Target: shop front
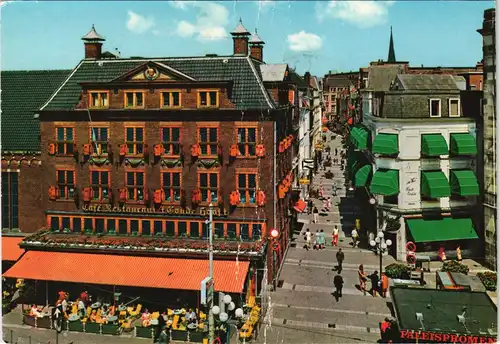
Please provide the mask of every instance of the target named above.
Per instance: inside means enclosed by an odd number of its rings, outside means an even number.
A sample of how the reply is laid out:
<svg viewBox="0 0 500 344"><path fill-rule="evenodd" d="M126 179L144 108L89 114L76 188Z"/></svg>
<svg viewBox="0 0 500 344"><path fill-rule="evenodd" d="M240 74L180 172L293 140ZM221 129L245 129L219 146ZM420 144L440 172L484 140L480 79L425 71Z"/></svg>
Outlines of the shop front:
<svg viewBox="0 0 500 344"><path fill-rule="evenodd" d="M497 307L485 292L479 292L414 288L391 287L390 291L395 313L396 321L390 332L391 338L385 337L383 332L384 339L399 343L497 343Z"/></svg>

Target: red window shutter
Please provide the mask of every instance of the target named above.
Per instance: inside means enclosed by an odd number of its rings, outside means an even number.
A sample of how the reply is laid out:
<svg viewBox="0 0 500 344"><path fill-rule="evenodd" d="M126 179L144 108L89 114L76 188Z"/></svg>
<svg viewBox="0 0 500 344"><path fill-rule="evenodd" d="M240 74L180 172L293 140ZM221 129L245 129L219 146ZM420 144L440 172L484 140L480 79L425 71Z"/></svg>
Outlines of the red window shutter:
<svg viewBox="0 0 500 344"><path fill-rule="evenodd" d="M155 157L159 157L163 154L164 150L164 148L162 144L156 144L154 147L154 153Z"/></svg>
<svg viewBox="0 0 500 344"><path fill-rule="evenodd" d="M92 154L92 145L90 144L84 144L83 147L83 155L86 156L90 156L88 155Z"/></svg>
<svg viewBox="0 0 500 344"><path fill-rule="evenodd" d="M283 141L282 140L279 144L279 152L282 153L285 151L285 145Z"/></svg>
<svg viewBox="0 0 500 344"><path fill-rule="evenodd" d="M85 202L89 202L91 201L91 197L92 189L90 188L83 188L82 193L83 191L83 201Z"/></svg>
<svg viewBox="0 0 500 344"><path fill-rule="evenodd" d="M257 193L257 205L259 206L263 206L265 204L266 200L265 193L261 190L260 189Z"/></svg>
<svg viewBox="0 0 500 344"><path fill-rule="evenodd" d="M146 187L144 187L143 190L144 201L149 201L149 189Z"/></svg>
<svg viewBox="0 0 500 344"><path fill-rule="evenodd" d="M191 156L196 157L198 157L199 156L201 152L201 148L200 148L199 144L195 144L191 146Z"/></svg>
<svg viewBox="0 0 500 344"><path fill-rule="evenodd" d="M145 156L149 154L148 145L149 144L144 144L143 153Z"/></svg>
<svg viewBox="0 0 500 344"><path fill-rule="evenodd" d="M201 200L201 193L199 189L196 189L192 191L192 202L195 203L199 203Z"/></svg>
<svg viewBox="0 0 500 344"><path fill-rule="evenodd" d="M57 198L57 190L56 186L49 186L48 195L49 193L49 199L52 200L56 200Z"/></svg>
<svg viewBox="0 0 500 344"><path fill-rule="evenodd" d="M126 144L121 144L120 147L120 156L125 156L127 154L128 148Z"/></svg>
<svg viewBox="0 0 500 344"><path fill-rule="evenodd" d="M154 203L157 204L161 204L163 199L163 190L159 189L156 189L154 193Z"/></svg>
<svg viewBox="0 0 500 344"><path fill-rule="evenodd" d="M127 190L126 188L123 188L119 189L119 198L120 202L125 203L127 199Z"/></svg>
<svg viewBox="0 0 500 344"><path fill-rule="evenodd" d="M241 201L239 192L237 191L233 191L230 195L230 204L234 206L238 205Z"/></svg>
<svg viewBox="0 0 500 344"><path fill-rule="evenodd" d="M230 148L230 155L231 157L235 157L239 155L239 151L238 146L237 144L233 144Z"/></svg>
<svg viewBox="0 0 500 344"><path fill-rule="evenodd" d="M55 155L56 153L56 145L54 143L50 143L48 146L48 154L51 155Z"/></svg>
<svg viewBox="0 0 500 344"><path fill-rule="evenodd" d="M256 146L256 155L259 157L264 157L265 155L265 150L264 145L260 144Z"/></svg>

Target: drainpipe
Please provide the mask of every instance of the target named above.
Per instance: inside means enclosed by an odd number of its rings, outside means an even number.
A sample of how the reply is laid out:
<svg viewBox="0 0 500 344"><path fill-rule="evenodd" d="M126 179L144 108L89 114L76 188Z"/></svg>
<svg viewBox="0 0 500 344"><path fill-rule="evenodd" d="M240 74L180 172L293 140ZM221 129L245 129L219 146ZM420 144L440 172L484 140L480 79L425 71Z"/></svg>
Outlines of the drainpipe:
<svg viewBox="0 0 500 344"><path fill-rule="evenodd" d="M276 171L277 165L277 155L276 151L277 143L277 126L276 119L273 121L274 125L274 138L273 142L274 146L273 153L274 162L273 175L273 201L274 199L273 206L273 218L274 222L273 225L276 229L277 223L277 195L276 191L277 181ZM276 272L275 269L275 262L274 255L275 255L274 251L272 252L273 256L273 279L272 284L274 288L275 285Z"/></svg>

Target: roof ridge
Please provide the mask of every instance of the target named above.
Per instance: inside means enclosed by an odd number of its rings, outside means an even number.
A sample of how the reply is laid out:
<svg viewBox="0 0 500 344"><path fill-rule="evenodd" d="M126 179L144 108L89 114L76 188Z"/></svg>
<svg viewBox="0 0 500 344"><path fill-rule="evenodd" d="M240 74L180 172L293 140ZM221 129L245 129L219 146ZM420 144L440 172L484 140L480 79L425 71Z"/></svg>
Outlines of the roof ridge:
<svg viewBox="0 0 500 344"><path fill-rule="evenodd" d="M263 84L262 80L259 76L251 58L248 56L246 56L246 59L250 65L251 68L254 74L263 93L267 101L269 106L274 109L275 107L274 102L271 101L270 98L269 94Z"/></svg>
<svg viewBox="0 0 500 344"><path fill-rule="evenodd" d="M36 69L30 70L3 70L1 71L2 73L7 72L11 73L14 72L58 72L71 71L72 69L68 68L70 69L48 69L34 70Z"/></svg>
<svg viewBox="0 0 500 344"><path fill-rule="evenodd" d="M68 76L66 79L57 89L39 110L40 111L42 111L53 99L57 94L71 78L77 70L78 70L85 60L81 60L80 62L72 71Z"/></svg>
<svg viewBox="0 0 500 344"><path fill-rule="evenodd" d="M179 61L192 59L201 60L210 60L229 59L227 58L234 59L246 59L247 56L224 55L226 56L202 56L180 57L160 57L146 58L148 57L138 59L136 58L121 58L113 59L91 60L84 60L84 63L106 63L127 62L135 62L150 61L152 62L169 60L170 61Z"/></svg>

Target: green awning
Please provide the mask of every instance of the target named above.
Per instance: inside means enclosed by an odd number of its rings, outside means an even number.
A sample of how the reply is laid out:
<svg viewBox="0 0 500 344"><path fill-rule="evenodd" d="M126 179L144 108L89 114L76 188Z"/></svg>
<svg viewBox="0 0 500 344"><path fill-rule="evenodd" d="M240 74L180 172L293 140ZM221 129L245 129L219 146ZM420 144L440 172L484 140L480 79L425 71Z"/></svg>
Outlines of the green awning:
<svg viewBox="0 0 500 344"><path fill-rule="evenodd" d="M367 185L368 180L372 173L372 166L370 165L365 165L359 169L355 174L354 181L354 185L357 187L363 187Z"/></svg>
<svg viewBox="0 0 500 344"><path fill-rule="evenodd" d="M425 134L421 136L421 154L428 156L433 156L448 155L448 147L446 142L444 138L441 134Z"/></svg>
<svg viewBox="0 0 500 344"><path fill-rule="evenodd" d="M426 196L430 198L435 198L450 197L451 193L450 186L446 177L442 171L422 171L421 176L421 193Z"/></svg>
<svg viewBox="0 0 500 344"><path fill-rule="evenodd" d="M353 150L349 150L347 154L347 170L352 173L355 173L358 168L367 163L366 158L363 153L363 152Z"/></svg>
<svg viewBox="0 0 500 344"><path fill-rule="evenodd" d="M445 218L438 220L414 219L406 220L414 241L417 243L424 242L432 242L454 240L477 239L478 236L475 230L471 218L465 218L455 219L453 218Z"/></svg>
<svg viewBox="0 0 500 344"><path fill-rule="evenodd" d="M450 182L451 192L458 195L463 196L478 196L480 193L477 178L473 171L469 170L450 170Z"/></svg>
<svg viewBox="0 0 500 344"><path fill-rule="evenodd" d="M473 156L477 155L477 146L476 139L471 134L467 133L452 133L450 136L450 152L455 155L466 155Z"/></svg>
<svg viewBox="0 0 500 344"><path fill-rule="evenodd" d="M350 135L350 140L356 149L360 149L360 150L369 148L368 147L369 135L370 134L367 128L366 128L362 126L358 126L360 127L355 127L351 130Z"/></svg>
<svg viewBox="0 0 500 344"><path fill-rule="evenodd" d="M372 153L387 155L395 155L399 153L398 138L398 134L389 134L379 133L375 138L372 148Z"/></svg>
<svg viewBox="0 0 500 344"><path fill-rule="evenodd" d="M399 194L399 170L377 170L374 175L371 182L370 187L371 193L380 195L389 196Z"/></svg>

